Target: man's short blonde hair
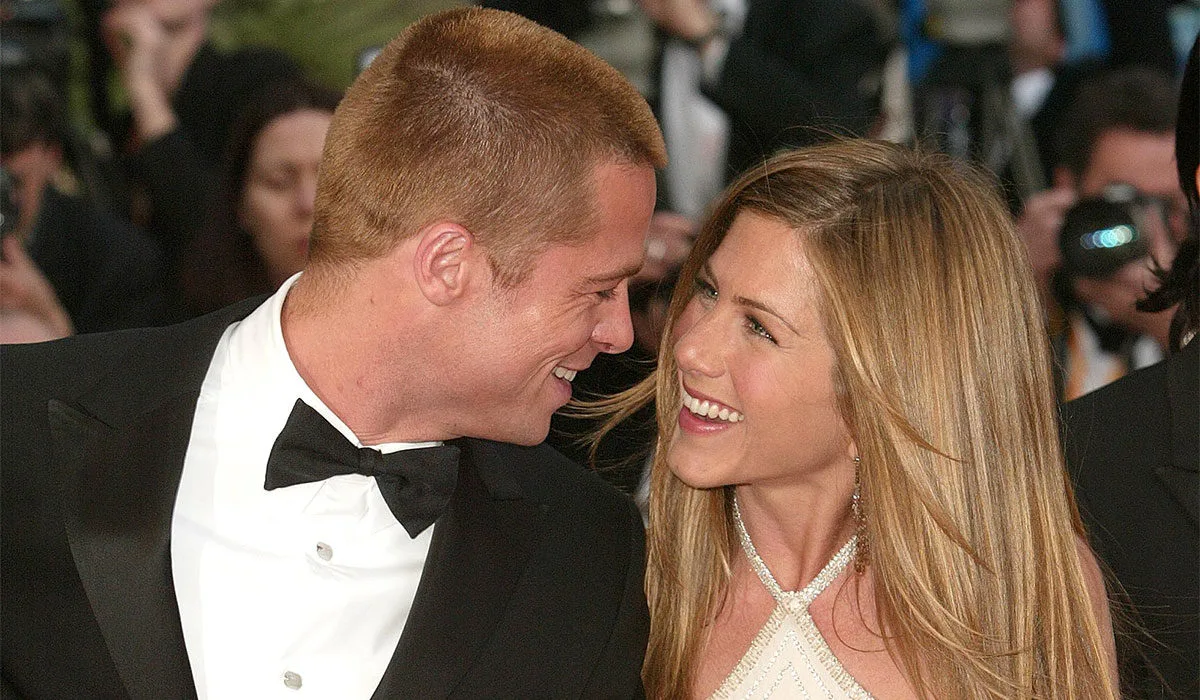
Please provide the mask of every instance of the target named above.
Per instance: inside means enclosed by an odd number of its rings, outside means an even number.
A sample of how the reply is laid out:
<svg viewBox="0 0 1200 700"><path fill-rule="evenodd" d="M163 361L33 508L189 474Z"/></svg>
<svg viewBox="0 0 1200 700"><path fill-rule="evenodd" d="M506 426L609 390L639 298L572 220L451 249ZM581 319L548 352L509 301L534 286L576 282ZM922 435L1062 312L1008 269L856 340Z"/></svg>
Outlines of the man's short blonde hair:
<svg viewBox="0 0 1200 700"><path fill-rule="evenodd" d="M515 14L480 8L459 8L422 18L394 39L351 86L335 114L327 136L316 196L311 265L336 265L380 256L430 223L447 219L468 228L483 246L502 284L516 284L528 274L532 259L550 245L582 242L595 233L595 167L608 162L662 168L666 158L661 132L644 98L619 72L582 47L559 34Z"/></svg>

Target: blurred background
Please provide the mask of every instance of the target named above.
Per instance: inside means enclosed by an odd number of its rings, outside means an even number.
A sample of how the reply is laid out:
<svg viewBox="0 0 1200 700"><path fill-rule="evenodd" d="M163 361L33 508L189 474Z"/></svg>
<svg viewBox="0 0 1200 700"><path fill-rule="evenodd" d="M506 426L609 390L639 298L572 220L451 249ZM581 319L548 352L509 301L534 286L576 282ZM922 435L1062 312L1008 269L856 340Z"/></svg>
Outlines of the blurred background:
<svg viewBox="0 0 1200 700"><path fill-rule="evenodd" d="M659 207L650 232L646 266L630 290L638 343L628 355L576 382L582 392L604 393L635 382L651 366L670 283L708 206L731 177L775 151L847 133L933 147L992 171L1026 240L1059 359L1061 397L1068 400L1163 357L1168 344L1170 309L1147 313L1132 306L1149 284L1150 262L1166 267L1188 234L1187 201L1174 176L1175 115L1184 65L1200 28L1200 0L484 0L481 4L521 13L585 45L622 72L645 95L663 126L671 162L659 175ZM0 341L17 318L29 339L176 321L273 289L304 264L319 155L330 116L341 94L380 47L421 15L465 3L446 0L0 0L0 215L6 239L0 260ZM644 432L628 436L630 445L646 444Z"/></svg>

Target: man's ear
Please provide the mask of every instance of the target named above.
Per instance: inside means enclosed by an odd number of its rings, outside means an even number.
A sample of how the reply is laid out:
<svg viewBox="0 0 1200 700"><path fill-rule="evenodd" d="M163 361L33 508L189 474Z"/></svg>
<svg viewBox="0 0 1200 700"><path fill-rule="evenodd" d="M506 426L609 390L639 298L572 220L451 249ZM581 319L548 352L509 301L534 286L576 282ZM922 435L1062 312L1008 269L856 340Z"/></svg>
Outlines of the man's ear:
<svg viewBox="0 0 1200 700"><path fill-rule="evenodd" d="M450 304L463 296L468 289L472 276L476 275L482 260L473 235L470 231L458 224L443 221L434 223L424 228L420 234L413 260L415 278L419 289L430 302L439 306Z"/></svg>

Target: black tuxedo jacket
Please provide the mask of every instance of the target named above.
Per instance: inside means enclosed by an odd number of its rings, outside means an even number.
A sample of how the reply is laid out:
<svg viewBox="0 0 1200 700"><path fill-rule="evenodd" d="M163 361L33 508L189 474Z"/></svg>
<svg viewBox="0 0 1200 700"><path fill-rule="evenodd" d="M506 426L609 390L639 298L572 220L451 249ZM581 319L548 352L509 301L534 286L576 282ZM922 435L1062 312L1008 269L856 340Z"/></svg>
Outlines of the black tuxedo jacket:
<svg viewBox="0 0 1200 700"><path fill-rule="evenodd" d="M252 311L257 299L178 326L82 336L40 345L4 347L0 359L0 406L3 410L0 485L0 637L4 697L170 699L196 696L172 583L169 536L172 512L199 390L217 341L228 324ZM649 618L642 587L644 536L640 517L629 499L547 447L528 448L464 438L459 482L448 511L439 519L410 616L375 698L508 697L628 697L641 695L640 674Z"/></svg>
<svg viewBox="0 0 1200 700"><path fill-rule="evenodd" d="M1200 343L1195 340L1165 361L1136 372L1064 406L1067 457L1076 486L1080 509L1094 546L1127 593L1141 624L1152 637L1139 639L1136 630L1118 630L1124 680L1130 696L1200 698L1200 408Z"/></svg>

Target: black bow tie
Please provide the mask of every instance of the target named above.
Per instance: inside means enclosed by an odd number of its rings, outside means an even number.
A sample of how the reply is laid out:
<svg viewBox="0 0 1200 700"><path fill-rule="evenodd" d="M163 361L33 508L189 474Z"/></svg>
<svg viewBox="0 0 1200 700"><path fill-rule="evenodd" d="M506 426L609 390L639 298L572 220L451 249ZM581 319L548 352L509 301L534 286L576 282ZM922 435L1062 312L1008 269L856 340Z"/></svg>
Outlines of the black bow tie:
<svg viewBox="0 0 1200 700"><path fill-rule="evenodd" d="M314 409L298 398L286 423L273 446L267 464L264 488L268 490L324 480L334 476L352 473L375 477L380 491L393 515L414 539L444 512L457 483L459 448L450 445L402 450L385 455L374 449L356 447Z"/></svg>

